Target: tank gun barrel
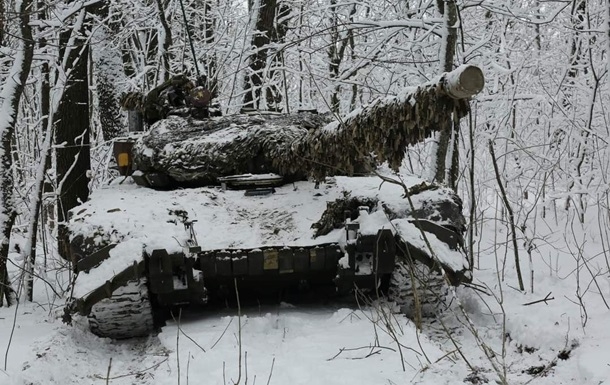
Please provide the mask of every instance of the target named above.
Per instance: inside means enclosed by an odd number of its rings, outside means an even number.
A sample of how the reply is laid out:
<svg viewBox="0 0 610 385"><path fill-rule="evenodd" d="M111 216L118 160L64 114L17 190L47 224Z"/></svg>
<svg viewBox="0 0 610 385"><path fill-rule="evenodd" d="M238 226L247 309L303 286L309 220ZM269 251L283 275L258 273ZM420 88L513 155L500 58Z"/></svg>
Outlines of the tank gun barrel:
<svg viewBox="0 0 610 385"><path fill-rule="evenodd" d="M428 83L413 89L407 89L400 95L380 99L368 106L353 112L344 118L329 124L320 130L312 131L285 151L285 157L278 159L282 164L278 167L290 172L295 172L304 167L316 177L324 177L330 173L353 174L366 156L374 151L376 164L388 161L392 169L397 169L404 157L407 146L422 141L433 133L451 127L452 116L463 117L469 110L468 99L481 91L484 85L484 77L480 68L470 65L464 65Z"/></svg>

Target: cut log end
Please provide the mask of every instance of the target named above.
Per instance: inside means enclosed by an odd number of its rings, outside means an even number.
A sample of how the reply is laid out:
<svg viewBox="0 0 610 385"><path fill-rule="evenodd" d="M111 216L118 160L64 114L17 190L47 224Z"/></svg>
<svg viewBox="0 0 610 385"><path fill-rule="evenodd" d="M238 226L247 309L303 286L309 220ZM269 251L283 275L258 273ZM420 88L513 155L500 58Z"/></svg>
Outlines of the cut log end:
<svg viewBox="0 0 610 385"><path fill-rule="evenodd" d="M472 65L463 65L445 75L444 88L449 96L455 99L463 99L471 97L482 91L485 83L483 72L480 68Z"/></svg>

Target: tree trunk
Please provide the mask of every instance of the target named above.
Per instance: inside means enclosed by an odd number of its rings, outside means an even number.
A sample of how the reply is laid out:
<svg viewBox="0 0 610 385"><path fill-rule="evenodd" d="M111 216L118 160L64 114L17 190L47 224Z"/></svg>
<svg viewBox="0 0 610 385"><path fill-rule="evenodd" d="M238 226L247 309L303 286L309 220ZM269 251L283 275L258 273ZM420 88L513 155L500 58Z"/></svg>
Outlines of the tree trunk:
<svg viewBox="0 0 610 385"><path fill-rule="evenodd" d="M161 0L156 0L157 8L161 25L163 29L163 41L161 47L159 48L158 59L163 73L161 78L162 80L160 83L164 82L168 80L171 74L170 67L170 56L169 51L172 45L172 34L165 15L165 10L163 4ZM189 28L186 24L184 28ZM193 60L197 60L194 57Z"/></svg>
<svg viewBox="0 0 610 385"><path fill-rule="evenodd" d="M578 107L574 102L574 95L577 89L577 81L579 77L588 73L585 42L586 40L585 24L587 0L573 0L572 5L571 14L573 33L571 40L571 46L570 65L567 72L566 83L566 89L564 91L564 107L571 108L575 111ZM567 189L571 192L576 184L575 180L581 183L582 170L581 167L586 158L586 150L589 132L583 129L580 133L580 138L576 139L576 144L577 150L570 153L570 159L571 179ZM574 202L581 210L579 214L579 220L584 223L584 202L581 194L571 194L566 201L566 209L570 208L571 203Z"/></svg>
<svg viewBox="0 0 610 385"><path fill-rule="evenodd" d="M50 142L40 151L40 158L41 162L38 166L36 178L32 194L33 198L30 202L30 208L28 230L26 237L26 244L22 252L24 253L23 258L26 262L25 296L28 301L33 301L33 293L34 273L36 261L37 241L37 233L39 221L41 213L41 205L43 194L43 185L45 181L46 170L50 169ZM48 130L48 126L50 106L50 97L49 66L47 61L44 61L41 66L40 99L40 112L41 116L40 125L40 132L45 134L45 144L50 139ZM38 20L46 20L45 3L39 0L38 5ZM45 50L47 44L46 39L43 37L39 39L38 44L41 51Z"/></svg>
<svg viewBox="0 0 610 385"><path fill-rule="evenodd" d="M5 26L4 24L6 19L5 18L5 6L4 1L0 1L0 46L4 46L4 32Z"/></svg>
<svg viewBox="0 0 610 385"><path fill-rule="evenodd" d="M606 56L605 54L606 62L606 72L610 73L610 0L606 0L605 5L606 9L605 10L605 25L606 31L605 29L606 39ZM610 80L607 76L606 81L610 87Z"/></svg>
<svg viewBox="0 0 610 385"><path fill-rule="evenodd" d="M574 80L578 75L581 68L586 72L587 71L583 64L585 54L583 45L583 36L585 26L586 8L587 4L586 0L573 0L571 14L572 22L572 26L574 30L574 34L572 38L571 46L570 65L568 71L569 85L574 86Z"/></svg>
<svg viewBox="0 0 610 385"><path fill-rule="evenodd" d="M340 104L339 95L341 91L341 87L339 79L340 75L340 66L343 61L346 49L351 40L353 44L353 33L350 29L343 38L340 36L339 27L339 19L337 11L337 0L331 0L329 9L331 13L330 21L331 25L330 30L330 35L331 41L328 48L329 70L329 78L335 81L333 92L330 98L330 108L333 113L338 114L340 113ZM350 11L349 18L350 22L353 22L353 18L357 10L355 3Z"/></svg>
<svg viewBox="0 0 610 385"><path fill-rule="evenodd" d="M288 97L286 89L284 61L283 51L277 52L277 48L274 54L268 62L269 68L267 79L268 84L265 88L266 96L267 110L271 111L282 112L281 104L283 99ZM288 29L288 22L291 8L280 1L277 5L277 12L274 24L271 33L271 42L278 43L283 43ZM283 96L279 86L280 82L284 84L285 95ZM278 79L280 75L277 67L282 68L283 80Z"/></svg>
<svg viewBox="0 0 610 385"><path fill-rule="evenodd" d="M29 26L32 0L23 0L20 2L16 0L15 5L19 7L18 12L20 20L19 40L19 47L8 76L5 81L0 94L1 105L0 111L9 111L5 116L0 116L0 142L2 146L2 152L0 156L0 238L0 286L0 306L2 306L5 298L7 305L11 305L13 297L13 291L10 285L7 267L10 237L15 218L17 213L13 198L13 187L11 146L21 98L30 70L34 50L31 27Z"/></svg>
<svg viewBox="0 0 610 385"><path fill-rule="evenodd" d="M215 16L212 5L213 0L199 0L196 4L196 6L203 10L203 19L201 22L203 33L203 43L205 50L203 62L204 66L203 73L205 74L207 82L207 86L213 97L213 98L217 97L219 91L218 66L216 54L216 50L214 49L215 35Z"/></svg>
<svg viewBox="0 0 610 385"><path fill-rule="evenodd" d="M159 51L159 42L158 29L150 29L145 33L146 39L142 45L144 66L148 66L157 67L157 55ZM159 79L159 71L146 71L146 84L144 84L144 88L151 89L164 82L163 78ZM133 41L139 44L140 34L133 34L132 37Z"/></svg>
<svg viewBox="0 0 610 385"><path fill-rule="evenodd" d="M110 141L115 138L126 134L128 130L123 123L122 115L119 104L119 97L116 87L117 83L124 79L122 64L121 53L113 49L110 46L109 42L112 32L106 24L97 24L94 34L94 39L98 48L92 51L93 69L95 72L95 86L97 91L98 105L98 112L102 134L105 141ZM91 8L91 13L99 17L100 21L105 22L109 15L109 1L99 3Z"/></svg>
<svg viewBox="0 0 610 385"><path fill-rule="evenodd" d="M434 176L434 180L440 183L443 183L455 190L457 187L457 180L459 169L458 143L459 129L459 120L456 115L453 120L443 127L437 135L437 145L434 164L436 168ZM440 55L440 68L442 72L450 72L453 68L457 39L457 32L458 12L455 0L439 0L437 4L439 8L439 12L444 15L444 21L445 35L442 43Z"/></svg>
<svg viewBox="0 0 610 385"><path fill-rule="evenodd" d="M137 65L134 61L133 56L133 49L130 43L129 37L121 42L120 51L122 62L122 69L124 74L127 78L131 78L135 77L137 71L136 70ZM118 34L124 26L123 20L119 21L111 21L107 24L109 28L113 34ZM118 13L120 16L120 11L114 10L113 11ZM122 20L122 16L118 18Z"/></svg>
<svg viewBox="0 0 610 385"><path fill-rule="evenodd" d="M89 111L88 73L88 46L83 44L82 33L84 29L80 31L73 30L72 33L80 35L74 41L78 43L73 47L68 47L71 31L61 32L60 39L60 47L63 55L67 48L71 48L69 53L67 62L70 67L65 69L68 74L66 81L66 87L60 104L54 116L56 152L56 172L58 187L57 195L58 215L58 250L61 256L66 259L70 258L69 242L66 224L69 210L88 199L88 180L87 173L90 168L90 158L89 135L90 128Z"/></svg>
<svg viewBox="0 0 610 385"><path fill-rule="evenodd" d="M265 76L264 72L269 58L269 44L272 40L273 36L277 36L277 32L274 25L278 8L278 0L261 0L259 10L251 10L258 13L254 34L253 32L252 44L254 51L250 56L245 82L245 93L243 101L243 108L255 110L262 109L262 92L264 87L270 88L270 94L265 95L267 100L269 95L281 95L280 90L273 84L264 85L264 81L269 80L270 76ZM272 97L271 104L267 106L270 111L280 111Z"/></svg>

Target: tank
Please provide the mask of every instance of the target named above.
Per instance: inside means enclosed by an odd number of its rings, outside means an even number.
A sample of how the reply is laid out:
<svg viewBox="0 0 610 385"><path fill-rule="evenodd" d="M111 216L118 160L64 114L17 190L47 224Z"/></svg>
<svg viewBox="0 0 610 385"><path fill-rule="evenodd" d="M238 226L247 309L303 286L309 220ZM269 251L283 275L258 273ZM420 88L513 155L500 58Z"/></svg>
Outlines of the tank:
<svg viewBox="0 0 610 385"><path fill-rule="evenodd" d="M75 313L88 317L91 330L99 336L119 339L147 335L155 331L175 307L232 301L236 297L278 293L284 296L323 292L344 296L355 291L397 302L406 314L414 308L414 298L435 308L444 286L471 282L471 271L464 252L463 237L465 222L459 197L452 190L409 175L400 168L408 146L450 126L453 113L462 116L468 112L468 98L483 89L483 76L477 67L465 66L393 98L382 99L341 119L312 112L281 114L253 112L227 116L211 116L170 109L147 130L116 140L114 153L121 176L93 192L88 201L72 210L69 224L72 258L77 275L66 308L66 322Z"/></svg>

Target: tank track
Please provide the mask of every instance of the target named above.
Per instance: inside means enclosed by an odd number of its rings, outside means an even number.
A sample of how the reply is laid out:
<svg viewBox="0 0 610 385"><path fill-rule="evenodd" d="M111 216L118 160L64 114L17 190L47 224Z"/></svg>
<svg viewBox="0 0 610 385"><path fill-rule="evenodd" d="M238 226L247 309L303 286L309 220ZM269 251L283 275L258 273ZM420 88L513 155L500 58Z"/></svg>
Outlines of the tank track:
<svg viewBox="0 0 610 385"><path fill-rule="evenodd" d="M113 292L111 297L103 300L93 306L88 317L90 329L93 333L101 337L106 337L116 339L123 339L135 337L141 337L150 335L154 330L154 324L153 311L149 295L145 277L140 279L127 282L127 284L119 288Z"/></svg>
<svg viewBox="0 0 610 385"><path fill-rule="evenodd" d="M388 299L398 306L400 312L404 314L411 319L417 319L418 308L422 318L435 318L446 306L446 301L448 290L448 286L444 279L439 273L432 271L426 266L419 262L409 263L400 261L397 264L391 276L387 295Z"/></svg>

